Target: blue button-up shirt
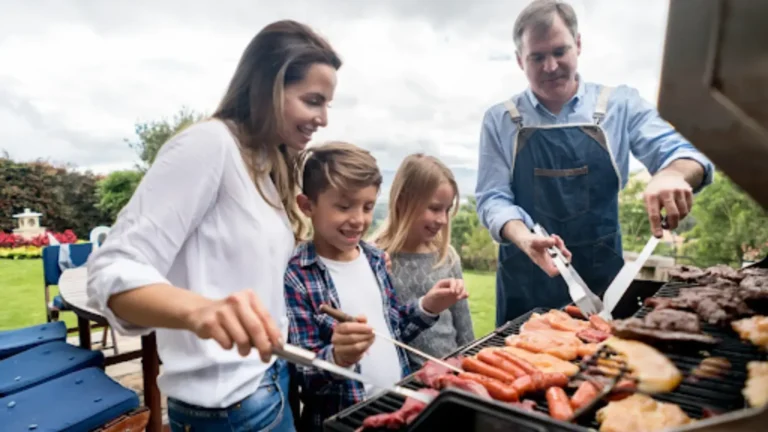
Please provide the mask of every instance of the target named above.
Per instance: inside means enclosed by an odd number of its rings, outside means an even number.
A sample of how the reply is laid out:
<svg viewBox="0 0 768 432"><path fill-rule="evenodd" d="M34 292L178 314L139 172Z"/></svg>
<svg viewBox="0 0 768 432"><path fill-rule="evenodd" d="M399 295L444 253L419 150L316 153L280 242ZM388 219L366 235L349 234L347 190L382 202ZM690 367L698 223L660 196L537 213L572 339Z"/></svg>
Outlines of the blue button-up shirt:
<svg viewBox="0 0 768 432"><path fill-rule="evenodd" d="M615 88L609 100L605 118L601 123L619 171L622 189L627 183L629 175L630 153L635 156L653 175L675 160L685 158L700 162L705 170L704 181L694 192L713 182L714 165L668 123L661 118L654 106L642 98L636 89L623 85ZM477 211L480 220L498 243L508 242L500 236L505 223L511 220L522 220L531 229L535 221L517 204L511 189L512 173L512 153L517 126L511 119L503 102L493 106L484 113L480 140L478 178L476 188ZM574 96L556 116L540 103L530 88L512 98L523 119L523 125L527 127L559 124L594 123L593 116L602 85L580 81L580 85Z"/></svg>

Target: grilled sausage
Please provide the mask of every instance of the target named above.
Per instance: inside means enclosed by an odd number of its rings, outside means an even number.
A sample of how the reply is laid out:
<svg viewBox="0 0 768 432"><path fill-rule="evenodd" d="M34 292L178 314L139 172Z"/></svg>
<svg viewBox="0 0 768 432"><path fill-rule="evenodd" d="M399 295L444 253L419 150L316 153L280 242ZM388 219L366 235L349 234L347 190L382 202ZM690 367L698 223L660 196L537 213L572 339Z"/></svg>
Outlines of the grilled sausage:
<svg viewBox="0 0 768 432"><path fill-rule="evenodd" d="M498 368L516 377L519 377L527 375L525 371L513 363L498 354L498 352L490 351L482 351L477 354L477 358L481 361L487 364Z"/></svg>
<svg viewBox="0 0 768 432"><path fill-rule="evenodd" d="M546 398L549 408L550 417L560 420L568 420L574 413L567 395L562 387L550 387L546 392Z"/></svg>
<svg viewBox="0 0 768 432"><path fill-rule="evenodd" d="M488 364L474 357L465 357L462 361L462 367L465 371L477 373L488 377L493 378L505 383L510 383L515 380L515 376L497 367Z"/></svg>
<svg viewBox="0 0 768 432"><path fill-rule="evenodd" d="M459 378L468 380L479 383L487 390L491 397L497 400L507 402L517 402L519 399L519 395L512 386L490 377L476 373L469 372L465 372L458 375Z"/></svg>
<svg viewBox="0 0 768 432"><path fill-rule="evenodd" d="M591 402L599 394L599 390L591 381L584 381L578 388L570 400L570 404L573 410L577 410Z"/></svg>
<svg viewBox="0 0 768 432"><path fill-rule="evenodd" d="M569 314L571 317L579 319L585 319L585 318L579 307L578 307L574 305L569 305L565 307L565 312Z"/></svg>
<svg viewBox="0 0 768 432"><path fill-rule="evenodd" d="M509 352L502 349L495 351L495 354L513 363L521 369L528 374L532 374L540 371L532 364L532 363Z"/></svg>

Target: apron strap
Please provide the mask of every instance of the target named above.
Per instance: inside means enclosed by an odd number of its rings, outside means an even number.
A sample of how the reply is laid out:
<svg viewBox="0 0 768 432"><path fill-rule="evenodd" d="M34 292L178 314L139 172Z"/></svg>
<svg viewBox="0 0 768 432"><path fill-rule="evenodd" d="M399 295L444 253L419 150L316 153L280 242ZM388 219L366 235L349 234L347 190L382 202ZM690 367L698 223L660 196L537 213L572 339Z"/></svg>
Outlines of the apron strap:
<svg viewBox="0 0 768 432"><path fill-rule="evenodd" d="M604 118L606 113L609 99L615 87L606 86L602 86L601 90L598 96L595 111L593 116L595 123L599 125Z"/></svg>
<svg viewBox="0 0 768 432"><path fill-rule="evenodd" d="M522 117L514 102L510 100L506 100L504 104L508 111L513 122L515 122L518 128L522 127Z"/></svg>

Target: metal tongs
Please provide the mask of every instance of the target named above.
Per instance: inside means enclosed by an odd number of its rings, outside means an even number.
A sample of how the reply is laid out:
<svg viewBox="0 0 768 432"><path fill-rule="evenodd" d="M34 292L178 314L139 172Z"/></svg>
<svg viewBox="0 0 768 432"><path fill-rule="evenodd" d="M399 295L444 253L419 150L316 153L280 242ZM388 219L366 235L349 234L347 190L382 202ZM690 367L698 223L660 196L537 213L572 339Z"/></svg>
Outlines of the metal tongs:
<svg viewBox="0 0 768 432"><path fill-rule="evenodd" d="M600 313L604 308L603 304L599 297L591 291L583 280L557 247L549 247L548 251L560 274L563 278L568 286L569 294L572 300L579 308L582 314L588 319L591 315ZM533 228L534 233L546 237L550 236L544 228L539 224L535 224Z"/></svg>
<svg viewBox="0 0 768 432"><path fill-rule="evenodd" d="M427 394L422 393L400 386L380 385L373 380L354 371L318 358L315 353L297 346L285 343L282 347L273 347L273 354L291 363L311 367L315 367L346 378L370 384L385 390L390 391L428 404L435 398Z"/></svg>

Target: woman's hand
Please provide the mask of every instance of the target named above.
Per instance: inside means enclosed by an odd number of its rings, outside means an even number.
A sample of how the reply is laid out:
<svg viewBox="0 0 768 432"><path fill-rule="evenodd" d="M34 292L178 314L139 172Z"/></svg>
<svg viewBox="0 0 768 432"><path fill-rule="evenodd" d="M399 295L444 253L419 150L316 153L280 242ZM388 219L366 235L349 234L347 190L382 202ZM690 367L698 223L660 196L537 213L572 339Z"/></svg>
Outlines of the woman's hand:
<svg viewBox="0 0 768 432"><path fill-rule="evenodd" d="M268 362L272 355L272 347L279 346L283 343L280 330L254 291L248 289L232 294L221 300L211 300L206 304L190 313L187 319L187 328L203 339L215 339L226 351L236 345L241 356L248 356L253 346L258 350L262 361Z"/></svg>
<svg viewBox="0 0 768 432"><path fill-rule="evenodd" d="M360 361L364 354L373 343L375 336L371 327L367 325L367 319L363 316L358 316L356 322L341 322L335 326L331 340L333 347L334 362L338 365L344 367L348 367Z"/></svg>

